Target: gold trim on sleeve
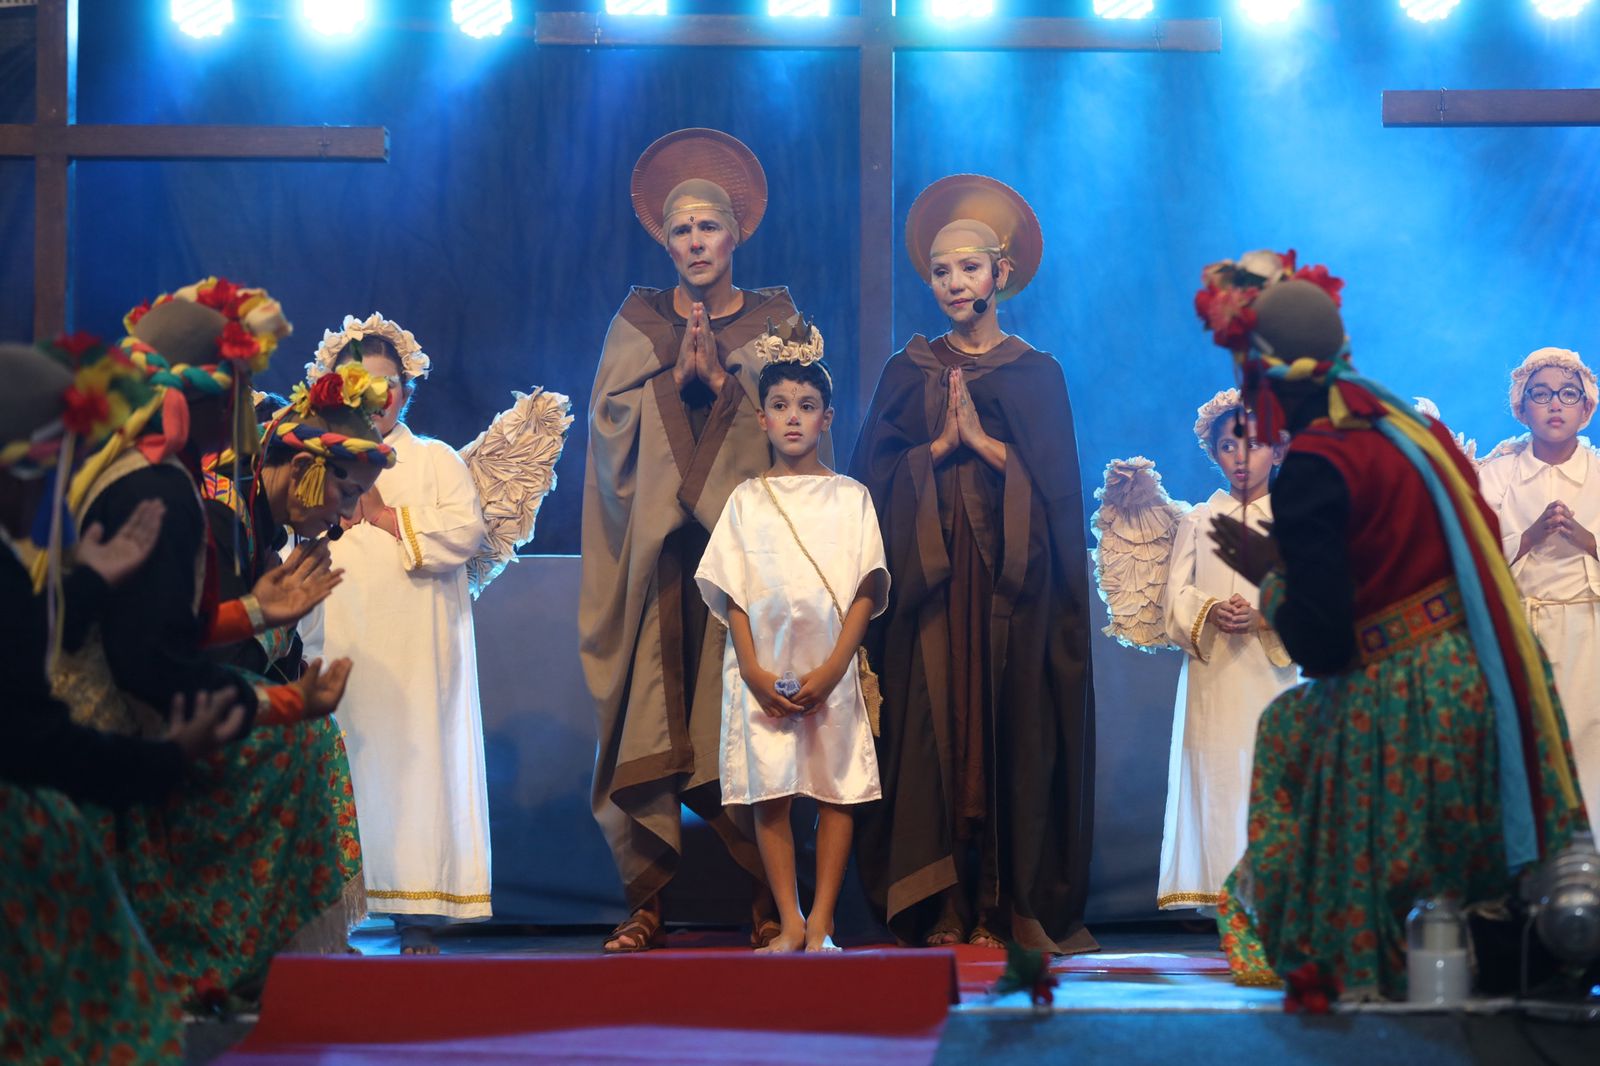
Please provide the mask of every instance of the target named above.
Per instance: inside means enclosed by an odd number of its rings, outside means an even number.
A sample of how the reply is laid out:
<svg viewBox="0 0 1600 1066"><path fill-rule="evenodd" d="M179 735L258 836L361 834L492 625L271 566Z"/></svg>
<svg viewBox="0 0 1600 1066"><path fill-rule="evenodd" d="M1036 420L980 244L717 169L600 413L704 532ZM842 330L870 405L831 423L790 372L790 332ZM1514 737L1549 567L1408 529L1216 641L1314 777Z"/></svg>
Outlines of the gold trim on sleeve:
<svg viewBox="0 0 1600 1066"><path fill-rule="evenodd" d="M399 509L404 535L414 560L414 565L420 567L422 560L422 553L412 524L408 506L403 506Z"/></svg>
<svg viewBox="0 0 1600 1066"><path fill-rule="evenodd" d="M1191 644L1195 656L1202 664L1207 661L1200 644L1201 633L1210 609L1220 601L1216 598L1208 598L1197 615L1190 632Z"/></svg>

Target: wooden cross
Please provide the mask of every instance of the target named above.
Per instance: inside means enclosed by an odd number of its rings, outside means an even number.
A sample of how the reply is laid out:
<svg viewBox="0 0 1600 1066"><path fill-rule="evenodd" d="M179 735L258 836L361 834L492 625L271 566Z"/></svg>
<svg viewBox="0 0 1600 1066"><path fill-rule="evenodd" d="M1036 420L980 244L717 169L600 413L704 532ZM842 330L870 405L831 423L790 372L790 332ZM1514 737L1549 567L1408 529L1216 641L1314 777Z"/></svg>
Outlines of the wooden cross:
<svg viewBox="0 0 1600 1066"><path fill-rule="evenodd" d="M1382 93L1382 114L1384 127L1507 127L1600 126L1600 89L1523 90L1442 90L1386 91Z"/></svg>
<svg viewBox="0 0 1600 1066"><path fill-rule="evenodd" d="M78 159L201 160L235 159L387 162L389 133L382 127L278 127L171 125L79 125L75 122L78 0L37 0L36 116L33 124L0 124L0 157L33 158L35 167L35 267L34 336L47 338L65 330L71 319L68 261L74 164Z"/></svg>
<svg viewBox="0 0 1600 1066"><path fill-rule="evenodd" d="M860 16L778 19L735 15L611 16L589 12L538 11L531 32L539 45L594 47L722 46L776 50L857 50L860 58L860 181L859 398L862 412L868 408L880 368L894 350L891 279L898 246L894 224L893 171L894 57L897 51L924 50L973 51L1040 51L1219 52L1222 44L1219 20L1121 20L1043 17L958 20L942 23L919 17L895 18L893 0L861 0Z"/></svg>

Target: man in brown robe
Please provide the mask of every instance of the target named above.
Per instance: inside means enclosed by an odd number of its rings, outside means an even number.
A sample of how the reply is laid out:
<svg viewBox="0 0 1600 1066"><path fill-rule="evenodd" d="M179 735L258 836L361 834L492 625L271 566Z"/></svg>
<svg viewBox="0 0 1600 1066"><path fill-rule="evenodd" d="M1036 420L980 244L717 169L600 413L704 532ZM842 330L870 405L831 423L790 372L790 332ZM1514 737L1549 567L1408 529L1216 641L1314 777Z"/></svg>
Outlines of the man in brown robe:
<svg viewBox="0 0 1600 1066"><path fill-rule="evenodd" d="M672 289L633 288L608 331L590 402L581 550L580 655L597 711L598 743L591 806L611 846L632 914L605 942L608 952L640 951L661 944L661 892L674 875L682 849L680 804L686 804L719 833L733 857L756 881L756 945L778 933L747 808L723 810L717 779L724 632L707 611L693 581L699 558L733 488L771 465L767 440L758 423L756 343L772 328L793 329L801 320L785 288L737 289L731 274L733 249L753 234L766 207L766 182L758 161L741 142L715 130L682 130L659 139L634 168L633 200L640 223L667 249L679 276Z"/></svg>
<svg viewBox="0 0 1600 1066"><path fill-rule="evenodd" d="M885 365L850 468L874 496L894 584L888 609L868 634L868 655L882 677L884 702L878 752L884 798L858 818L857 859L873 909L903 941L941 946L964 941L989 948L1010 941L1048 952L1087 952L1099 947L1083 924L1093 820L1094 731L1083 504L1070 406L1060 363L998 327L992 306L1025 287L1041 262L1042 238L1027 202L1003 184L981 176L959 174L930 186L913 206L906 233L913 260L950 320L951 330L933 340L917 335Z"/></svg>

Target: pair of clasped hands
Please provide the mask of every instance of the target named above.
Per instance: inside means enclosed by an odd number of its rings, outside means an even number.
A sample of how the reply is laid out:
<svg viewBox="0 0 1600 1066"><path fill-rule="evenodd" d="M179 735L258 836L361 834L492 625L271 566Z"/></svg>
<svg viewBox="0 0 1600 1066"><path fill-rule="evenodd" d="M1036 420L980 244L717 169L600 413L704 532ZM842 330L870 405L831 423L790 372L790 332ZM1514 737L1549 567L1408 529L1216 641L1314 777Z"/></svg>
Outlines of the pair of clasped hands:
<svg viewBox="0 0 1600 1066"><path fill-rule="evenodd" d="M932 459L938 464L964 445L971 449L992 466L1003 466L1004 454L998 442L989 436L979 418L961 368L953 368L948 372L945 416L940 434L931 442Z"/></svg>
<svg viewBox="0 0 1600 1066"><path fill-rule="evenodd" d="M343 572L333 569L326 539L299 544L283 563L264 574L251 591L269 628L293 624L328 597L341 581ZM113 538L105 539L102 525L92 524L81 536L74 552L74 562L94 570L109 587L120 585L142 566L156 546L166 508L160 500L148 499L138 504ZM237 701L235 688L175 696L169 709L168 728L160 739L175 743L189 760L197 759L240 737L246 720L245 707ZM331 715L343 696L352 663L342 658L324 667L320 659L312 661L293 685L300 690L306 720Z"/></svg>
<svg viewBox="0 0 1600 1066"><path fill-rule="evenodd" d="M1518 553L1518 559L1556 537L1562 538L1576 547L1581 551L1598 558L1596 538L1589 530L1577 522L1570 507L1559 499L1551 502L1529 528L1523 533Z"/></svg>
<svg viewBox="0 0 1600 1066"><path fill-rule="evenodd" d="M672 370L674 382L681 392L695 379L700 380L715 393L720 394L726 383L728 373L719 360L707 312L703 303L695 301L690 309L678 356Z"/></svg>
<svg viewBox="0 0 1600 1066"><path fill-rule="evenodd" d="M1241 521L1230 516L1218 514L1212 516L1212 526L1208 533L1216 556L1253 585L1259 586L1269 571L1282 565L1275 541L1268 536L1251 529ZM1236 593L1227 599L1216 602L1207 613L1206 623L1226 634L1241 634L1268 627L1263 616L1242 596Z"/></svg>

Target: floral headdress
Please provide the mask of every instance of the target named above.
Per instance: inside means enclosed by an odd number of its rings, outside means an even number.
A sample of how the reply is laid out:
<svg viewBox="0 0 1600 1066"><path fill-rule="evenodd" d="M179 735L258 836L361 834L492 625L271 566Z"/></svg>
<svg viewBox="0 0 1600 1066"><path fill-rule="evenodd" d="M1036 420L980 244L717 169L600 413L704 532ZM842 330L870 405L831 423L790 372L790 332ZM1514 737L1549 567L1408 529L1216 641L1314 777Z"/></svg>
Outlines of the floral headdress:
<svg viewBox="0 0 1600 1066"><path fill-rule="evenodd" d="M352 343L356 343L368 336L382 337L392 345L400 360L403 378L408 384L429 375L431 367L431 359L421 348L410 331L375 312L363 321L351 316L346 316L339 332L327 330L312 360L305 367L308 379L314 382L334 370L341 353Z"/></svg>
<svg viewBox="0 0 1600 1066"><path fill-rule="evenodd" d="M308 507L320 507L325 499L326 467L331 462L361 463L388 469L396 461L393 447L383 442L344 434L307 424L307 418L350 410L370 419L388 403L388 381L372 375L358 364L346 363L309 384L296 384L289 403L262 432L266 455L300 452L312 455L312 465L295 490L296 497Z"/></svg>
<svg viewBox="0 0 1600 1066"><path fill-rule="evenodd" d="M804 366L817 364L832 388L832 378L826 366L821 364L824 352L824 341L820 330L810 321L778 325L768 318L766 332L752 343L756 355L767 365L789 361Z"/></svg>
<svg viewBox="0 0 1600 1066"><path fill-rule="evenodd" d="M55 467L64 450L71 452L74 444L94 449L125 424L136 411L148 405L156 395L137 366L116 346L109 345L93 335L81 332L39 343L36 348L72 373L72 380L62 394L62 414L37 430L24 440L0 443L0 467L22 478L38 476ZM70 455L65 464L71 466Z"/></svg>
<svg viewBox="0 0 1600 1066"><path fill-rule="evenodd" d="M1511 413L1520 422L1526 424L1523 413L1523 402L1529 379L1540 370L1550 367L1557 367L1575 376L1588 404L1589 409L1579 428L1587 427L1594 416L1600 396L1595 372L1583 363L1577 352L1555 347L1545 347L1532 352L1512 374L1509 395Z"/></svg>
<svg viewBox="0 0 1600 1066"><path fill-rule="evenodd" d="M137 323L153 308L176 299L186 300L217 310L227 321L216 343L217 367L230 369L241 364L253 374L264 372L280 339L292 334L292 327L285 318L280 305L262 289L241 287L225 278L210 277L170 293L163 294L130 310L123 319L126 332L133 335Z"/></svg>
<svg viewBox="0 0 1600 1066"><path fill-rule="evenodd" d="M67 489L76 458L103 444L133 419L147 419L155 406L157 393L119 349L90 334L78 332L35 347L70 374L61 393L58 414L20 440L0 442L0 468L19 478L49 477L45 507L36 518L29 537L41 550L30 567L36 591L44 589L50 638L47 650L47 670L54 664L62 643L62 553L72 540L72 524L66 518Z"/></svg>
<svg viewBox="0 0 1600 1066"><path fill-rule="evenodd" d="M1219 392L1197 409L1197 418L1194 424L1194 431L1201 449L1209 455L1212 450L1213 433L1216 423L1220 418L1237 411L1242 407L1240 391L1236 388L1230 388Z"/></svg>
<svg viewBox="0 0 1600 1066"><path fill-rule="evenodd" d="M1194 304L1197 315L1212 333L1213 342L1241 357L1250 350L1257 317L1252 304L1265 288L1282 281L1293 280L1308 281L1324 289L1338 306L1343 280L1330 275L1325 265L1317 265L1296 269L1296 252L1291 249L1282 254L1265 250L1246 253L1238 261L1226 260L1210 264L1202 272L1203 287L1195 294Z"/></svg>

